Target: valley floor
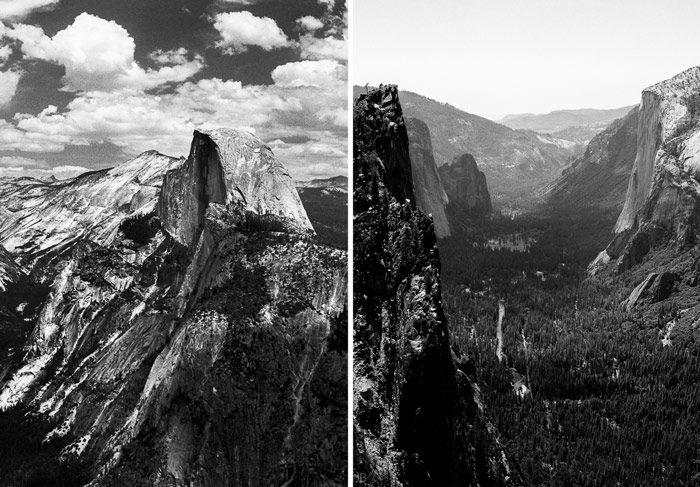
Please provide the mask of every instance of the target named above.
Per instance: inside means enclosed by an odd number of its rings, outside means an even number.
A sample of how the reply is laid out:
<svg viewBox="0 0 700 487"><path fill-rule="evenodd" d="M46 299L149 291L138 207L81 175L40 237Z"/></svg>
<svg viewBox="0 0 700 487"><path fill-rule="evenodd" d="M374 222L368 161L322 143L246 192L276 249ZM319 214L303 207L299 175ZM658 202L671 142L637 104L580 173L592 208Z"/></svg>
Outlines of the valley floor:
<svg viewBox="0 0 700 487"><path fill-rule="evenodd" d="M700 312L693 307L700 290L682 280L671 298L626 309L624 300L665 255L651 255L638 269L619 276L587 277L586 266L607 243L614 216L589 209L574 213L550 208L543 216L490 220L470 236L456 236L439 242L443 267L443 296L454 344L477 359L485 405L531 486L688 486L700 484L700 359L700 332L694 325ZM472 244L511 234L539 235L528 253ZM506 311L503 323L503 362L497 356L498 300L505 300Z"/></svg>

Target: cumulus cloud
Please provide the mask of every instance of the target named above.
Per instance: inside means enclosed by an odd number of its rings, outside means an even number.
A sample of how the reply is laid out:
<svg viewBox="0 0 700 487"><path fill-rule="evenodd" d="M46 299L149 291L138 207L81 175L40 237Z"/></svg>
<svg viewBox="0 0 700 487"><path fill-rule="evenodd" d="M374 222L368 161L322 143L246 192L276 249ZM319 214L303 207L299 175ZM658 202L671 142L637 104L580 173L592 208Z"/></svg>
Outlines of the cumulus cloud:
<svg viewBox="0 0 700 487"><path fill-rule="evenodd" d="M149 54L149 57L159 65L171 65L184 64L188 62L188 51L184 48L178 48L180 49L166 51L159 49Z"/></svg>
<svg viewBox="0 0 700 487"><path fill-rule="evenodd" d="M133 39L125 29L114 21L108 21L93 15L82 13L76 17L73 24L49 38L40 27L18 24L6 30L5 35L21 42L21 49L26 57L55 62L64 66L66 70L65 80L69 89L81 91L99 90L108 91L124 88L141 89L149 89L170 82L181 82L192 76L202 69L204 64L201 57L195 56L190 61L183 55L178 58L173 58L173 66L164 66L157 70L144 70L134 60L135 44Z"/></svg>
<svg viewBox="0 0 700 487"><path fill-rule="evenodd" d="M257 17L247 11L229 12L217 14L214 20L214 26L223 38L215 44L229 54L245 52L249 46L257 46L267 51L292 45L290 41L274 20L268 17Z"/></svg>
<svg viewBox="0 0 700 487"><path fill-rule="evenodd" d="M299 26L302 30L309 31L315 31L319 29L323 28L324 24L321 20L315 17L311 16L305 16L300 18L296 21Z"/></svg>
<svg viewBox="0 0 700 487"><path fill-rule="evenodd" d="M301 54L302 59L335 59L345 61L348 59L347 39L338 39L333 37L317 38L311 35L305 35L300 38Z"/></svg>
<svg viewBox="0 0 700 487"><path fill-rule="evenodd" d="M347 113L347 69L335 61L303 61L279 66L273 73L274 85L244 85L240 82L215 78L184 82L170 93L153 96L141 91L130 90L81 92L62 110L50 105L38 114L19 114L14 117L16 126L0 121L0 150L22 150L40 152L60 151L67 145L84 145L110 142L133 154L152 149L175 156L187 154L193 130L198 127L236 127L255 131L264 141L283 140L297 141L288 147L280 148L283 161L300 172L306 165L333 159L341 166L346 153ZM294 137L302 132L307 138L301 141Z"/></svg>
<svg viewBox="0 0 700 487"><path fill-rule="evenodd" d="M0 105L6 105L11 100L15 93L18 84L21 77L21 73L13 71L8 71L4 72L0 72Z"/></svg>
<svg viewBox="0 0 700 487"><path fill-rule="evenodd" d="M0 47L0 64L4 64L9 58L13 51L12 52L12 48L9 44L4 46Z"/></svg>
<svg viewBox="0 0 700 487"><path fill-rule="evenodd" d="M329 60L321 60L319 61L308 61L292 62L276 67L271 74L272 78L276 85L285 88L307 86L307 87L332 88L340 83L344 85L347 80L347 68L335 61Z"/></svg>
<svg viewBox="0 0 700 487"><path fill-rule="evenodd" d="M25 17L34 11L39 10L44 10L52 8L59 4L59 0L0 0L0 20L17 20Z"/></svg>
<svg viewBox="0 0 700 487"><path fill-rule="evenodd" d="M82 166L66 165L51 167L46 161L18 156L5 156L0 158L0 177L13 177L28 176L38 178L45 178L53 176L57 179L66 179L71 178L88 171L89 169Z"/></svg>

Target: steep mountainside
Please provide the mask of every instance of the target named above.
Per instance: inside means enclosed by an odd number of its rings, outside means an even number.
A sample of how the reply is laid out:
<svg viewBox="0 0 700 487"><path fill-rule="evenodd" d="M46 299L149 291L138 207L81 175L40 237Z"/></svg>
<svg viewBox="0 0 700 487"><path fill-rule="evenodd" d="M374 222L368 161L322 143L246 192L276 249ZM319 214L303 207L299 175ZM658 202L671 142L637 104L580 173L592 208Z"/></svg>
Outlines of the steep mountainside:
<svg viewBox="0 0 700 487"><path fill-rule="evenodd" d="M423 121L413 118L406 118L405 122L409 141L409 152L416 202L419 209L432 217L437 237L442 238L450 236L450 225L444 210L448 202L448 197L443 186L433 155L433 151L429 127Z"/></svg>
<svg viewBox="0 0 700 487"><path fill-rule="evenodd" d="M636 106L624 117L615 121L607 128L592 139L588 145L584 154L575 160L571 166L563 171L562 175L543 192L552 204L575 207L597 206L619 213L624 203L629 178L637 151L637 131L639 111Z"/></svg>
<svg viewBox="0 0 700 487"><path fill-rule="evenodd" d="M21 312L20 317L35 324L20 359L6 375L0 394L0 426L14 448L0 451L0 485L49 484L69 474L76 485L123 486L346 485L346 253L317 244L291 178L266 145L245 131L221 129L195 132L189 159L176 160L151 152L111 170L88 174L62 183L16 182L2 188L1 197L22 203L12 208L13 219L0 227L0 240L26 264L35 287L48 286L48 296L35 317Z"/></svg>
<svg viewBox="0 0 700 487"><path fill-rule="evenodd" d="M0 244L0 292L5 291L9 285L18 281L24 274L22 268L16 264L12 255L6 251L4 247Z"/></svg>
<svg viewBox="0 0 700 487"><path fill-rule="evenodd" d="M430 219L415 207L406 129L396 86L384 86L359 97L354 109L354 301L355 305L354 370L355 485L451 486L523 485L520 471L509 459L481 403L474 364L470 359L450 349L447 323L441 302L440 267L436 236Z"/></svg>
<svg viewBox="0 0 700 487"><path fill-rule="evenodd" d="M342 176L331 178L297 182L296 187L302 202L320 242L333 246L340 249L347 250L348 234L348 179Z"/></svg>
<svg viewBox="0 0 700 487"><path fill-rule="evenodd" d="M532 188L539 188L559 175L560 170L581 150L574 143L527 131L517 131L478 116L467 113L452 106L409 92L401 92L405 116L422 119L430 129L436 165L441 166L466 153L472 154L479 162L481 168L485 174L493 197L497 204L507 204L515 198L532 199ZM365 87L354 87L355 98L366 91Z"/></svg>
<svg viewBox="0 0 700 487"><path fill-rule="evenodd" d="M678 251L695 244L700 230L700 182L700 74L700 68L696 67L644 90L639 111L636 155L623 208L615 227L615 237L605 251L601 252L592 266L592 271L612 260L617 260L617 270L623 271L640 262L652 248L673 245Z"/></svg>
<svg viewBox="0 0 700 487"><path fill-rule="evenodd" d="M38 259L74 245L81 239L89 239L100 244L107 244L115 238L118 232L119 223L125 218L148 213L154 211L158 192L165 173L177 163L176 159L151 151L112 169L86 173L72 180L62 181L39 180L31 178L5 179L0 180L0 193L8 211L8 216L0 221L0 243L10 252L17 253L20 260L28 269L32 269Z"/></svg>
<svg viewBox="0 0 700 487"><path fill-rule="evenodd" d="M492 212L492 206L489 191L484 173L480 171L474 158L469 154L465 154L440 167L439 172L449 199L448 214L451 222L456 226L463 226L469 218L486 215Z"/></svg>

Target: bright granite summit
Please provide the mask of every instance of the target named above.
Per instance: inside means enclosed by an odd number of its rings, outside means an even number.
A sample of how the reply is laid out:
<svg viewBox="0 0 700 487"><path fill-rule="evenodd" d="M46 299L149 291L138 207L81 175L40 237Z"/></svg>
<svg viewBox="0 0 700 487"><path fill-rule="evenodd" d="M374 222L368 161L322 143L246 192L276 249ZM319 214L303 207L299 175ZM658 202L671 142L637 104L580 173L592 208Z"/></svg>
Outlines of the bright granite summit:
<svg viewBox="0 0 700 487"><path fill-rule="evenodd" d="M24 478L58 481L70 477L75 485L138 485L181 486L288 485L294 480L304 485L346 485L346 332L347 253L320 243L287 170L259 138L241 129L195 130L189 158L175 159L150 151L115 168L85 174L63 182L25 178L2 181L0 198L8 202L0 231L0 268L12 270L0 282L0 329L3 334L1 362L0 427L17 447L3 455L0 484L20 485Z"/></svg>

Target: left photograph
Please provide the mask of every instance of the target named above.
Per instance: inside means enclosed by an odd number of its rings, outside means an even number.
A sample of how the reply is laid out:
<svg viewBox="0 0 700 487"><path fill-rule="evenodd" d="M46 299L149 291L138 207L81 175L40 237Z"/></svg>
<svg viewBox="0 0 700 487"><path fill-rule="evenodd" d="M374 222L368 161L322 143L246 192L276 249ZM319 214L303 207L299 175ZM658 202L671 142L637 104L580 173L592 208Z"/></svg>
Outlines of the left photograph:
<svg viewBox="0 0 700 487"><path fill-rule="evenodd" d="M0 2L0 441L0 486L341 486L348 482L347 369L348 210L347 7L345 0L124 0L116 3L91 0L10 0Z"/></svg>

